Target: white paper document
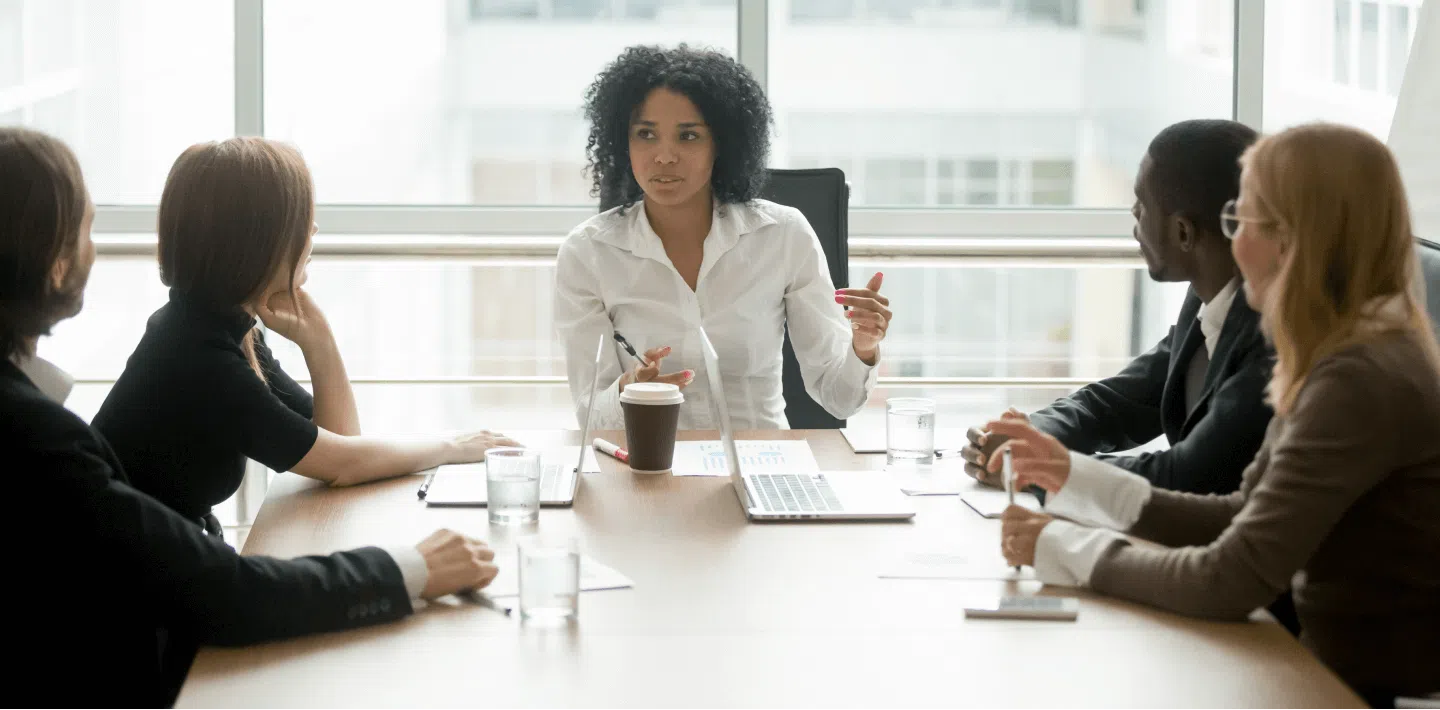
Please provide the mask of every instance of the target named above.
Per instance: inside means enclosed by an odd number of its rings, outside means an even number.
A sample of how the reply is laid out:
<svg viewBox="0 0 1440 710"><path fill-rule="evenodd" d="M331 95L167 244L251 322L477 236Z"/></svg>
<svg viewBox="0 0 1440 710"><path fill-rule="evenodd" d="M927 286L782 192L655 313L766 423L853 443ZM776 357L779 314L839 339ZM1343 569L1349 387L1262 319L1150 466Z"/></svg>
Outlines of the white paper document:
<svg viewBox="0 0 1440 710"><path fill-rule="evenodd" d="M735 441L740 460L740 469L746 473L806 473L819 472L819 466L807 441ZM672 468L673 476L728 476L729 472L724 450L720 441L677 441Z"/></svg>
<svg viewBox="0 0 1440 710"><path fill-rule="evenodd" d="M630 588L634 586L633 581L616 570L603 564L588 556L582 556L580 567L580 591L593 591ZM496 557L495 562L500 569L500 573L492 583L481 592L490 598L519 597L518 558L514 556Z"/></svg>
<svg viewBox="0 0 1440 710"><path fill-rule="evenodd" d="M958 552L946 551L924 551L910 553L878 575L881 579L931 579L1023 581L1035 580L1034 569L1024 566L1018 572L1006 562L997 548L993 556L977 559Z"/></svg>
<svg viewBox="0 0 1440 710"><path fill-rule="evenodd" d="M972 480L960 494L963 502L970 508L983 517L991 519L1000 518L1009 504L1008 498L1005 491L985 486ZM1037 497L1026 490L1015 494L1015 504L1030 510L1038 512L1042 511L1042 507Z"/></svg>
<svg viewBox="0 0 1440 710"><path fill-rule="evenodd" d="M887 467L887 472L892 473L902 493L909 496L954 496L971 489L975 483L974 479L964 472L961 460L957 458L937 460L934 466L911 469L900 467Z"/></svg>

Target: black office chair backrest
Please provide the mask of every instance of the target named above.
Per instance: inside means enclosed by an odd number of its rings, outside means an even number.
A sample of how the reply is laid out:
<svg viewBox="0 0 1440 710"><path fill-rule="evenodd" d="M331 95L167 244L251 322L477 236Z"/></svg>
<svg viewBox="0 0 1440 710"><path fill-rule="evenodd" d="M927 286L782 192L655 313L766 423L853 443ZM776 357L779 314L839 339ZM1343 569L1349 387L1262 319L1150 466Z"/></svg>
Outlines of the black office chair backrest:
<svg viewBox="0 0 1440 710"><path fill-rule="evenodd" d="M760 198L797 209L803 214L817 234L825 254L832 279L838 289L848 287L848 210L849 190L843 171L837 168L822 169L770 170ZM808 395L790 339L787 326L783 349L783 393L786 403L786 417L791 427L797 429L837 429L846 426L844 420L833 417ZM602 212L620 205L617 195L601 193L600 208Z"/></svg>
<svg viewBox="0 0 1440 710"><path fill-rule="evenodd" d="M1440 244L1421 238L1416 238L1416 247L1426 293L1426 304L1429 315L1438 335L1440 335Z"/></svg>
<svg viewBox="0 0 1440 710"><path fill-rule="evenodd" d="M837 288L848 288L848 212L849 190L843 171L838 168L771 170L761 198L798 209L816 232L825 254L831 277ZM834 417L808 395L787 328L783 350L783 387L786 404L786 417L791 427L797 429L843 429L846 421Z"/></svg>

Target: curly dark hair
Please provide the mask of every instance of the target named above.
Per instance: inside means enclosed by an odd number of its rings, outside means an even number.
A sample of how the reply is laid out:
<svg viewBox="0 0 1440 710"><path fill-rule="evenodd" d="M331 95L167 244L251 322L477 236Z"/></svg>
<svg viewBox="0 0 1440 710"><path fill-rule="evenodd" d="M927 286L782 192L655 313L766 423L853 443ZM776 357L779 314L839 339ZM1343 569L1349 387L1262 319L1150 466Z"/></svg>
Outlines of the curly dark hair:
<svg viewBox="0 0 1440 710"><path fill-rule="evenodd" d="M715 140L715 159L711 181L714 198L720 205L744 202L756 198L764 183L771 123L771 107L760 85L748 70L724 53L681 45L670 50L656 46L635 46L626 49L595 78L586 93L584 109L590 128L586 149L589 173L593 181L590 195L601 198L602 207L632 204L644 195L633 175L629 157L629 129L636 112L652 90L663 87L684 95L693 102L710 128Z"/></svg>

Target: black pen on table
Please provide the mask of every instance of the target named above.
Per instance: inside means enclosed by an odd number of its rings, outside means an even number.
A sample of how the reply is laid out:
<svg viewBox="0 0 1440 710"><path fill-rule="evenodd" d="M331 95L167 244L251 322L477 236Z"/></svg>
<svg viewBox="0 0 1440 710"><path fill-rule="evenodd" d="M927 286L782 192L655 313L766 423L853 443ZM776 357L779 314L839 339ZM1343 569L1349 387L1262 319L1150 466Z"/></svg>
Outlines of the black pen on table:
<svg viewBox="0 0 1440 710"><path fill-rule="evenodd" d="M642 366L649 368L650 364L638 354L636 350L625 338L618 330L613 332L613 337L622 347L625 351L641 363Z"/></svg>
<svg viewBox="0 0 1440 710"><path fill-rule="evenodd" d="M504 606L500 604L493 599L477 590L468 590L462 593L463 596L473 602L507 616L511 616L513 611L510 607Z"/></svg>

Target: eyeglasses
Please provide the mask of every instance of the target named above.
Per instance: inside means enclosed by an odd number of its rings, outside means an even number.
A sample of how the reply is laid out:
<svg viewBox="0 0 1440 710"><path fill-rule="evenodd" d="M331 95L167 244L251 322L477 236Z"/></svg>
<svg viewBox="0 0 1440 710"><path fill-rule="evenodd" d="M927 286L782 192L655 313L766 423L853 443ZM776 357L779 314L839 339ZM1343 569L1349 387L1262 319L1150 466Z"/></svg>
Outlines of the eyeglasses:
<svg viewBox="0 0 1440 710"><path fill-rule="evenodd" d="M1275 224L1272 220L1253 218L1241 216L1238 212L1237 199L1231 199L1223 205L1220 215L1220 222L1222 234L1228 239L1233 240L1238 232L1242 223L1247 223L1260 225Z"/></svg>

